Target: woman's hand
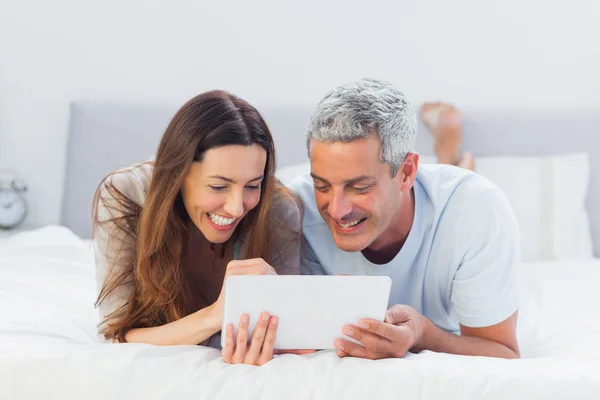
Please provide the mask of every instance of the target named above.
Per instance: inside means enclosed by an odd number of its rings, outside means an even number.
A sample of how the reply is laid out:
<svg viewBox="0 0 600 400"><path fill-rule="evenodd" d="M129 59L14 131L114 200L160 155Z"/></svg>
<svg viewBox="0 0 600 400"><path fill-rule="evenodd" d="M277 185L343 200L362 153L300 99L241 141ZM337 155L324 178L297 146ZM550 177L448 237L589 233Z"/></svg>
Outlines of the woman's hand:
<svg viewBox="0 0 600 400"><path fill-rule="evenodd" d="M276 332L279 320L276 316L270 316L269 313L262 312L255 326L251 341L248 344L248 334L249 316L243 313L239 321L237 339L234 339L234 329L232 324L227 325L225 333L225 346L221 349L224 363L237 364L262 365L271 360L274 353L273 349L276 338Z"/></svg>
<svg viewBox="0 0 600 400"><path fill-rule="evenodd" d="M239 260L233 260L229 262L227 266L223 284L220 294L216 302L211 305L212 314L221 322L224 297L225 280L230 276L239 275L277 275L274 269L265 261L261 258L255 258L257 259Z"/></svg>
<svg viewBox="0 0 600 400"><path fill-rule="evenodd" d="M274 268L269 265L264 259L260 258L254 258L256 259L238 260L233 260L229 262L227 266L225 276L225 280L228 276L237 275L276 275Z"/></svg>

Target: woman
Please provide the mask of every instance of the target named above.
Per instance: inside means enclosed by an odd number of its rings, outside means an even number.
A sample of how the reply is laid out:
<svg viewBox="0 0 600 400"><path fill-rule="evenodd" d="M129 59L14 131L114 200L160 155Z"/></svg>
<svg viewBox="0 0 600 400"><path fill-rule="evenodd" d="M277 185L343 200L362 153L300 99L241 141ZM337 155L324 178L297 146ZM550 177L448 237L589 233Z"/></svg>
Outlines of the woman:
<svg viewBox="0 0 600 400"><path fill-rule="evenodd" d="M100 331L105 338L117 342L133 342L159 345L202 344L219 348L223 298L222 287L225 276L259 274L299 274L299 257L301 238L301 215L299 201L275 177L275 152L271 133L257 110L244 101L226 92L212 91L193 98L176 113L161 139L155 161L135 165L112 173L101 182L94 198L94 227L97 281L101 288L97 302L101 315ZM232 326L228 327L223 356L225 362L261 364L272 358L277 318L264 313L258 322L250 345L246 350L246 338L242 337L242 328L248 326L247 314L240 319L240 346L236 346Z"/></svg>

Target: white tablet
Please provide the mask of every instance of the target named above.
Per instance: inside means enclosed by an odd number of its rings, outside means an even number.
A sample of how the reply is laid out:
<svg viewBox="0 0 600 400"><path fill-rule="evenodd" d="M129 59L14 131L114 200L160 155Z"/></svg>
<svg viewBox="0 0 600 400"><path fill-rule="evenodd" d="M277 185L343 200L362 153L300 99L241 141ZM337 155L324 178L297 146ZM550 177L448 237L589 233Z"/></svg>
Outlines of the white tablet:
<svg viewBox="0 0 600 400"><path fill-rule="evenodd" d="M275 349L332 349L335 340L339 338L349 339L342 334L342 328L347 324L357 324L361 318L370 318L383 321L387 309L392 279L386 276L305 276L291 275L281 276L231 276L226 279L222 328L224 333L227 324L233 324L236 336L240 317L244 312L250 316L249 333L250 339L257 320L261 312L265 311L279 318ZM226 336L222 334L222 347Z"/></svg>

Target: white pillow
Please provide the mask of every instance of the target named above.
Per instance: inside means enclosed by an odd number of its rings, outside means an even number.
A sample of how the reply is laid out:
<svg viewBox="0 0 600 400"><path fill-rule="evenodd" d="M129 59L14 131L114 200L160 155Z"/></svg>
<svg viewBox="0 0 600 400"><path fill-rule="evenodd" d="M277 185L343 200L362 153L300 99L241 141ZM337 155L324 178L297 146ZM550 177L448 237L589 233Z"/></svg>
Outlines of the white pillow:
<svg viewBox="0 0 600 400"><path fill-rule="evenodd" d="M590 175L589 156L585 153L556 155L519 157L479 157L476 161L476 171L493 182L505 192L517 217L521 234L522 261L588 259L594 258L589 218L585 205L589 184Z"/></svg>
<svg viewBox="0 0 600 400"><path fill-rule="evenodd" d="M489 179L505 193L513 209L519 226L521 245L521 261L593 259L593 249L589 218L585 205L589 184L590 174L589 157L587 153L574 153L537 156L497 156L475 157L475 171ZM420 163L436 163L435 157L421 156Z"/></svg>
<svg viewBox="0 0 600 400"><path fill-rule="evenodd" d="M593 259L593 248L588 214L585 205L589 183L589 158L587 153L570 154L539 156L500 156L476 157L476 172L488 178L505 193L513 209L520 229L521 249L522 261ZM275 175L286 184L299 175L310 172L310 162L280 168ZM434 157L421 156L420 163L424 164L437 162Z"/></svg>

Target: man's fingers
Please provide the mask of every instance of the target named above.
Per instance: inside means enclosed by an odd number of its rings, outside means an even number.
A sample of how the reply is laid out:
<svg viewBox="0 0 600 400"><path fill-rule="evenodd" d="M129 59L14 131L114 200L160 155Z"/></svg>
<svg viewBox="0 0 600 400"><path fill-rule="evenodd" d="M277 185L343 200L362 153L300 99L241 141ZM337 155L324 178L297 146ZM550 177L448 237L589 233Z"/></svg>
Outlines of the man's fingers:
<svg viewBox="0 0 600 400"><path fill-rule="evenodd" d="M386 311L385 322L392 324L396 324L405 322L410 319L410 315L404 306L400 305L393 305L390 309Z"/></svg>
<svg viewBox="0 0 600 400"><path fill-rule="evenodd" d="M224 363L232 363L232 358L234 351L234 330L232 324L227 324L225 332L225 345L222 350L222 355Z"/></svg>
<svg viewBox="0 0 600 400"><path fill-rule="evenodd" d="M239 321L237 338L235 351L232 358L234 363L239 363L243 361L246 355L246 351L248 340L248 332L249 318L248 314L242 314Z"/></svg>
<svg viewBox="0 0 600 400"><path fill-rule="evenodd" d="M341 358L348 357L349 357L349 354L341 350L336 350L336 352L337 356Z"/></svg>
<svg viewBox="0 0 600 400"><path fill-rule="evenodd" d="M369 327L366 329L354 329L354 335L351 337L359 342L369 349L387 356L398 357L402 357L411 348L413 337L412 329L406 324L401 323L397 325L394 325L374 320L365 320L367 324L361 323L360 325Z"/></svg>
<svg viewBox="0 0 600 400"><path fill-rule="evenodd" d="M361 319L358 324L358 327L394 342L396 334L395 326L390 323L382 322L377 320L371 319Z"/></svg>
<svg viewBox="0 0 600 400"><path fill-rule="evenodd" d="M278 325L278 318L274 316L271 316L267 329L260 355L258 361L258 365L262 365L269 361L273 358L274 345L276 340L276 333Z"/></svg>
<svg viewBox="0 0 600 400"><path fill-rule="evenodd" d="M374 354L370 351L364 347L359 345L342 339L339 339L334 342L334 345L337 351L337 354L343 357L348 356L358 357L359 358L376 359Z"/></svg>
<svg viewBox="0 0 600 400"><path fill-rule="evenodd" d="M360 343L369 350L370 350L376 353L393 353L393 343L389 340L383 337L360 328L352 325L347 325L349 326L344 327L343 332L347 336L352 338Z"/></svg>
<svg viewBox="0 0 600 400"><path fill-rule="evenodd" d="M244 361L244 363L249 364L254 364L258 359L263 343L265 337L268 324L270 316L267 312L262 312L258 320L254 329L250 343L250 347L246 354Z"/></svg>

